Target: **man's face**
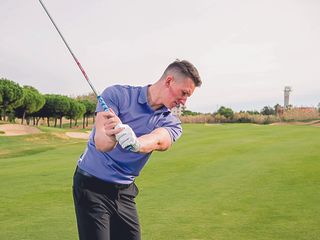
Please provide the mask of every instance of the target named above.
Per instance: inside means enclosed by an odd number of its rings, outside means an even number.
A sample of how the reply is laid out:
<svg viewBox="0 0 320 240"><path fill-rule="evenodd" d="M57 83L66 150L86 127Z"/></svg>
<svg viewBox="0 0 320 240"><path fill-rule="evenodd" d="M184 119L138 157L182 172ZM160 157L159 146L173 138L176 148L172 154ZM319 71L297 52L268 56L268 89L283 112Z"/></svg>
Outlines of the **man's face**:
<svg viewBox="0 0 320 240"><path fill-rule="evenodd" d="M176 78L172 76L168 76L167 80L166 81L166 85L168 89L168 93L166 98L165 101L165 106L169 108L170 109L177 106L181 105L185 105L187 98L191 96L192 95L195 88L195 85L192 79L187 77L187 78Z"/></svg>

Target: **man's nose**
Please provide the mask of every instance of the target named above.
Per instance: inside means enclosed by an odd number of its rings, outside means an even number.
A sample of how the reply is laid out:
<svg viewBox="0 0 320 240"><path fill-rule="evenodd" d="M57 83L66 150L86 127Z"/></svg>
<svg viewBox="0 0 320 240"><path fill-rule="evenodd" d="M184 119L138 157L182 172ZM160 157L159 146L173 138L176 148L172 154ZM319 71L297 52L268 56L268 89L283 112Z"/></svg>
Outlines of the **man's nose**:
<svg viewBox="0 0 320 240"><path fill-rule="evenodd" d="M187 100L187 98L183 98L179 100L179 103L183 105L185 105L185 104Z"/></svg>

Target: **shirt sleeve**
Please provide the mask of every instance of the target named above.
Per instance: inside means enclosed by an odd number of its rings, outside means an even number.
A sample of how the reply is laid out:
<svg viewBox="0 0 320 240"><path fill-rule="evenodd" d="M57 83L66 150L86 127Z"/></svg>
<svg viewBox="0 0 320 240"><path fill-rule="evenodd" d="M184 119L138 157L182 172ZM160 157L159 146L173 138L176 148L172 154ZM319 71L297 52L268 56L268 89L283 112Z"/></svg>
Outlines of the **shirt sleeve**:
<svg viewBox="0 0 320 240"><path fill-rule="evenodd" d="M162 123L161 127L165 128L169 133L171 137L172 142L174 142L178 140L182 134L182 129L181 122L178 118L174 116L170 113L166 118L164 122Z"/></svg>

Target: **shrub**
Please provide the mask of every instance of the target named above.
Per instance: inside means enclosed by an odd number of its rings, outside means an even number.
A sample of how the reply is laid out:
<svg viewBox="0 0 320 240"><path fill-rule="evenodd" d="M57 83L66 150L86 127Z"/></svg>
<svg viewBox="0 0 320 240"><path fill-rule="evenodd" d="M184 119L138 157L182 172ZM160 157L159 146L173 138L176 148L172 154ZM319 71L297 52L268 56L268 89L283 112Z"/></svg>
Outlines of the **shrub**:
<svg viewBox="0 0 320 240"><path fill-rule="evenodd" d="M186 116L181 116L180 119L183 123L236 123L234 122L243 123L268 124L277 122L286 121L305 121L312 120L320 118L320 114L317 108L294 108L283 111L282 115L265 115L247 112L242 111L234 113L232 119L218 113L213 115L209 114L201 114L194 116L190 115Z"/></svg>
<svg viewBox="0 0 320 240"><path fill-rule="evenodd" d="M300 107L298 108L294 108L284 111L282 118L283 121L304 121L316 119L320 118L318 110L316 108Z"/></svg>
<svg viewBox="0 0 320 240"><path fill-rule="evenodd" d="M210 114L201 114L197 115L193 115L181 116L179 117L182 123L213 123L214 121L214 119L212 115Z"/></svg>
<svg viewBox="0 0 320 240"><path fill-rule="evenodd" d="M234 113L233 119L235 122L244 123L248 123L252 122L252 118L251 117L252 115L247 112L241 112L237 113L238 112Z"/></svg>

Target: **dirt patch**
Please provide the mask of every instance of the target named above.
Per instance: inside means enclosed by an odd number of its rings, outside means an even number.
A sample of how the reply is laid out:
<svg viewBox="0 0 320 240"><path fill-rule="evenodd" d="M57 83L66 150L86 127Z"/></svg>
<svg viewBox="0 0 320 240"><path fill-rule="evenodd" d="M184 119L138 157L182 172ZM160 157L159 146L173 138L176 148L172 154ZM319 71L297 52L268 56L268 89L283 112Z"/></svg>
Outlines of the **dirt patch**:
<svg viewBox="0 0 320 240"><path fill-rule="evenodd" d="M17 124L1 124L0 127L0 132L4 132L5 133L0 133L0 136L13 136L30 134L34 134L42 132L37 128L32 126L21 125Z"/></svg>
<svg viewBox="0 0 320 240"><path fill-rule="evenodd" d="M270 124L271 125L307 125L316 126L320 126L320 120L313 120L315 121L305 122L278 122Z"/></svg>
<svg viewBox="0 0 320 240"><path fill-rule="evenodd" d="M84 132L86 133L82 132L66 132L66 135L69 137L74 138L85 139L89 139L90 133L91 132Z"/></svg>
<svg viewBox="0 0 320 240"><path fill-rule="evenodd" d="M69 138L65 133L61 132L51 132L52 135L56 137L61 139L68 140Z"/></svg>

